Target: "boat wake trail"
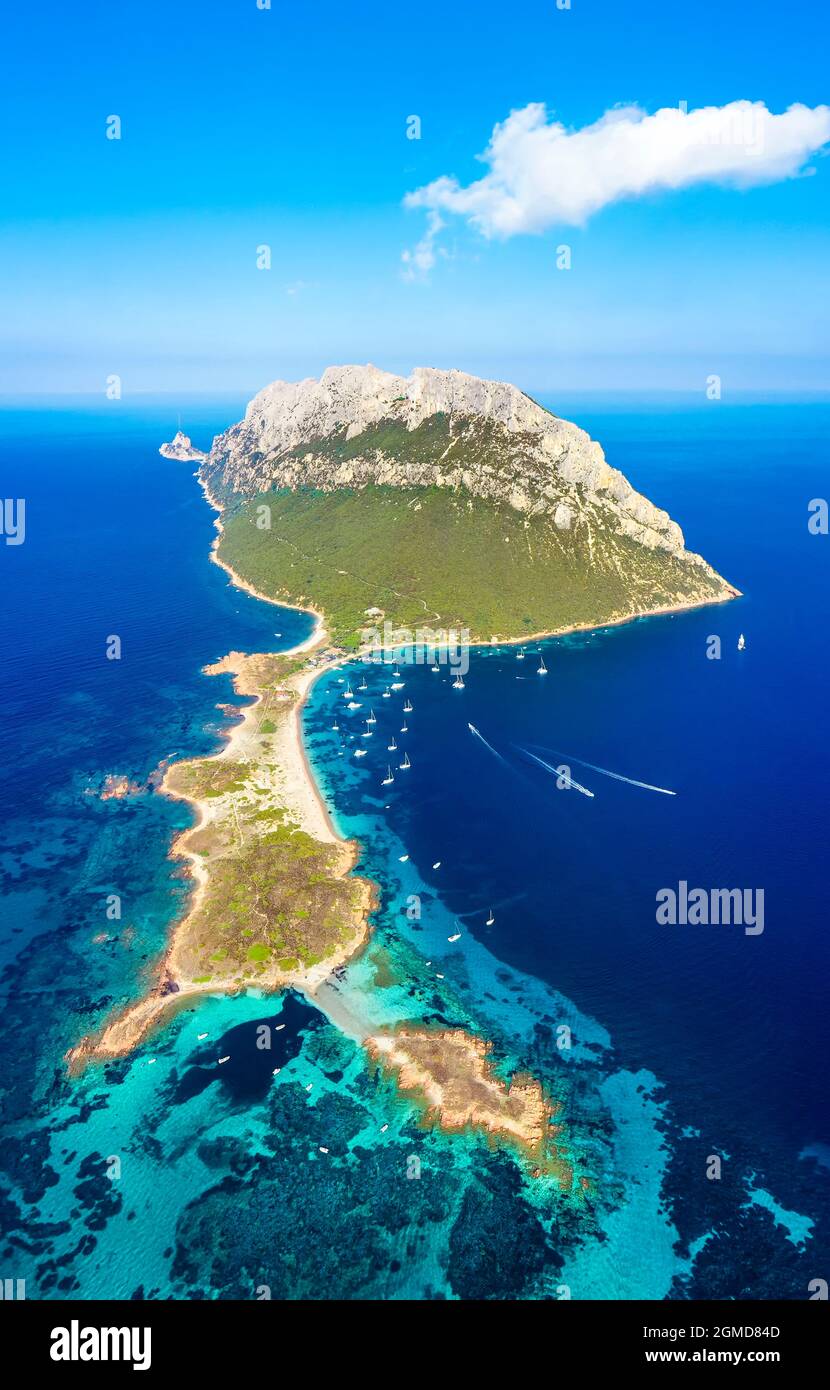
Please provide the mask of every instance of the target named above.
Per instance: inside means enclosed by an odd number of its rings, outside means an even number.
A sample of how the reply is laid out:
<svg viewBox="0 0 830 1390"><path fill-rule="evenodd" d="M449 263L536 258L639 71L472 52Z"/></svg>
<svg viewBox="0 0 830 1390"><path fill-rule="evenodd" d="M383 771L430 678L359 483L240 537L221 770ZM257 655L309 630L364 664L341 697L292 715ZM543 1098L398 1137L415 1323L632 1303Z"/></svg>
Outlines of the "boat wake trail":
<svg viewBox="0 0 830 1390"><path fill-rule="evenodd" d="M468 727L472 734L482 742L485 746L496 758L507 766L509 766L506 759L488 742L480 732L472 723L468 723Z"/></svg>
<svg viewBox="0 0 830 1390"><path fill-rule="evenodd" d="M554 767L528 750L516 745L517 749L526 756L532 759L571 788L575 789L589 798L593 798L595 794L590 790L568 775L560 768Z"/></svg>
<svg viewBox="0 0 830 1390"><path fill-rule="evenodd" d="M477 904L474 908L464 911L455 912L454 916L462 922L472 918L477 919L489 907L491 911L496 911L523 901L528 897L527 892L520 892L503 898L494 900L491 905L491 902Z"/></svg>
<svg viewBox="0 0 830 1390"><path fill-rule="evenodd" d="M673 796L678 795L675 791L650 784L621 775L576 757L557 750L541 750L549 751L556 756L567 759L568 763L574 763L587 768L607 777L644 789L666 795Z"/></svg>

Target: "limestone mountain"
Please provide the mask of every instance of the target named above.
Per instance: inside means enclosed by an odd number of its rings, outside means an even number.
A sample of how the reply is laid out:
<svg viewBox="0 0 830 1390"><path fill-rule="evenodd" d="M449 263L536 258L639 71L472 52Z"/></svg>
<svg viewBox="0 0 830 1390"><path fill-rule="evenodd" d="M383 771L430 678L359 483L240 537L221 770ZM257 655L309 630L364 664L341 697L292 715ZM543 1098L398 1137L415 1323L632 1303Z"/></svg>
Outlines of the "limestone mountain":
<svg viewBox="0 0 830 1390"><path fill-rule="evenodd" d="M221 554L258 589L324 609L342 641L351 639L369 606L381 608L391 621L466 625L480 638L510 637L619 620L640 612L722 600L738 592L686 546L679 524L634 489L622 473L607 464L601 446L576 425L557 417L511 384L485 381L461 372L418 368L406 379L366 365L328 368L319 380L271 384L250 401L244 419L216 438L200 475L225 512Z"/></svg>

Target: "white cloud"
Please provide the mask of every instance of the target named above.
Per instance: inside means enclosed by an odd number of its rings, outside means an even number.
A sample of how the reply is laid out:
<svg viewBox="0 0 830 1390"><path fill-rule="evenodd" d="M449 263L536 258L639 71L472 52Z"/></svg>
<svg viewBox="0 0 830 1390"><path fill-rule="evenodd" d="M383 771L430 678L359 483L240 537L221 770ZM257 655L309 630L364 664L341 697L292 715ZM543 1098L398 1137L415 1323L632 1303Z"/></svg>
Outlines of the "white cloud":
<svg viewBox="0 0 830 1390"><path fill-rule="evenodd" d="M762 102L736 101L722 107L664 108L650 116L637 106L613 108L594 123L574 131L551 119L543 103L532 103L496 125L481 160L490 167L484 177L464 187L453 177L443 176L406 196L405 205L429 210L430 218L426 235L413 252L404 252L404 262L426 274L435 263L435 239L442 225L441 212L460 215L487 238L505 238L524 233L539 233L558 225L580 225L600 209L617 200L704 183L716 183L745 188L793 177L803 170L805 161L830 141L830 107L795 104L782 114L772 114Z"/></svg>
<svg viewBox="0 0 830 1390"><path fill-rule="evenodd" d="M435 265L436 257L435 241L438 234L445 226L445 222L436 211L429 211L426 233L412 250L403 250L401 258L404 265L403 278L410 281L426 278Z"/></svg>

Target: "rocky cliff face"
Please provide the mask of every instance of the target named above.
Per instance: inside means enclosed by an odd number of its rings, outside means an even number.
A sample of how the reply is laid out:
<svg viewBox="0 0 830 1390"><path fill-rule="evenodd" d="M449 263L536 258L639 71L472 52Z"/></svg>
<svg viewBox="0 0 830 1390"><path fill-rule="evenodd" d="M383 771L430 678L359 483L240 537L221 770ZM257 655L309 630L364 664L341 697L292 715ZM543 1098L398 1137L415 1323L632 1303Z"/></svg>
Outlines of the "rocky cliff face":
<svg viewBox="0 0 830 1390"><path fill-rule="evenodd" d="M373 483L387 486L448 488L502 503L525 515L548 514L558 530L606 531L627 536L652 550L664 550L702 566L705 562L685 551L683 533L669 515L633 489L623 474L607 465L601 446L575 425L553 415L511 384L481 380L461 372L418 368L406 379L368 366L329 367L319 380L272 383L249 403L244 419L216 439L201 474L215 495L249 497L271 488L358 488Z"/></svg>

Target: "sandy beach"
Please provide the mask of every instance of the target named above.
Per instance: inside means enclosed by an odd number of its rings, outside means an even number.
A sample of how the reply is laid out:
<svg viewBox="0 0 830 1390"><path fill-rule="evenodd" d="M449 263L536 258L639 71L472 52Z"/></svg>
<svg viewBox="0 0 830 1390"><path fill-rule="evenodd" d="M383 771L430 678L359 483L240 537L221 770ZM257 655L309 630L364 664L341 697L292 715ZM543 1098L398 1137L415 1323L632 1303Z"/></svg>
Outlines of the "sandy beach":
<svg viewBox="0 0 830 1390"><path fill-rule="evenodd" d="M269 990L292 987L313 998L319 986L363 945L368 937L368 918L375 904L375 886L367 884L361 898L360 913L350 940L314 966L290 971L271 968L265 976L232 986L194 979L184 960L191 926L198 920L211 874L203 855L193 847L193 839L221 820L224 812L217 800L190 796L173 785L187 763L177 762L167 768L159 790L166 795L187 801L196 810L196 823L181 834L171 846L171 858L185 858L195 885L187 913L174 927L168 947L156 969L157 982L147 995L132 1003L66 1054L70 1072L77 1074L90 1060L119 1056L130 1051L154 1029L199 995L238 992L250 985ZM338 835L311 773L302 740L301 711L316 677L347 659L338 652L322 665L305 666L287 676L277 689L262 690L258 678L269 655L233 652L204 670L207 675L232 674L235 693L251 700L241 711L241 718L226 732L224 747L211 758L193 760L194 764L210 762L254 765L259 783L266 783L274 803L285 809L294 825L318 842L338 850L338 875L349 876L357 859L357 847ZM289 657L325 650L327 635L318 614L318 626L311 638L278 656ZM261 731L265 718L290 701L287 717L278 720L265 760L262 754ZM255 593L231 572L234 582Z"/></svg>

